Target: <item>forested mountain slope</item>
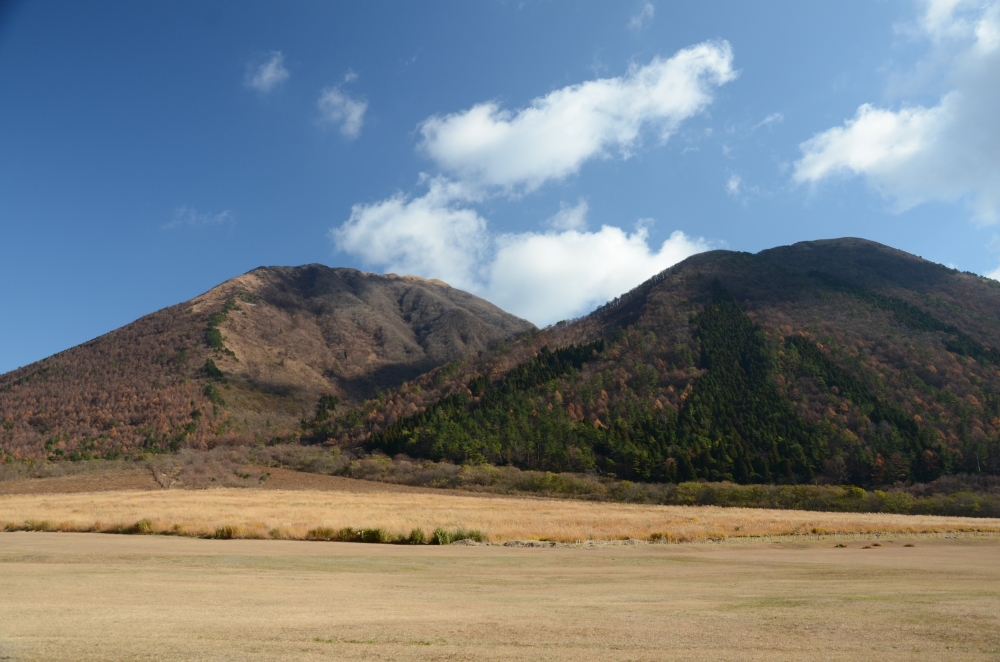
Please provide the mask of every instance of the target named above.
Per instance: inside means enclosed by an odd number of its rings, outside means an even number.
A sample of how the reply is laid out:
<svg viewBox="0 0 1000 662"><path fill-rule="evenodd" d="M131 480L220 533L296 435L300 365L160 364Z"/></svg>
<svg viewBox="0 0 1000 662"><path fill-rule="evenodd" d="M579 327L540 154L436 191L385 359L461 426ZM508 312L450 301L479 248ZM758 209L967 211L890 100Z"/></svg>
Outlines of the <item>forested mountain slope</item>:
<svg viewBox="0 0 1000 662"><path fill-rule="evenodd" d="M535 327L483 300L437 281L312 266L259 268L233 279L188 302L167 308L94 340L0 377L0 459L51 457L85 458L228 443L245 443L297 435L301 420L324 394L350 406L446 362L487 349L490 344Z"/></svg>
<svg viewBox="0 0 1000 662"><path fill-rule="evenodd" d="M531 469L590 471L638 480L671 481L697 479L792 483L818 480L869 485L932 480L945 472L1000 472L1000 283L939 265L860 238L799 243L754 254L714 251L685 260L585 318L521 336L489 353L458 360L354 408L321 407L304 439L427 458L508 464Z"/></svg>

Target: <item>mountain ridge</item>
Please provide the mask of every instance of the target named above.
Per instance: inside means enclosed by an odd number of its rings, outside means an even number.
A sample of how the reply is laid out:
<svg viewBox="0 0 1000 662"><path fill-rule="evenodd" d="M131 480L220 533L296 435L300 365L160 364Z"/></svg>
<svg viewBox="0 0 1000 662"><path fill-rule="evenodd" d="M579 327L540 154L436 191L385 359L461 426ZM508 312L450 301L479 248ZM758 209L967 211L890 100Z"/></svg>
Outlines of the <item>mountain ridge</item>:
<svg viewBox="0 0 1000 662"><path fill-rule="evenodd" d="M520 337L512 346L421 378L313 430L311 439L438 460L507 463L526 469L596 471L639 480L734 480L738 482L851 482L861 485L930 480L946 472L1000 470L1000 351L1000 283L938 265L875 242L852 238L795 244L752 254L717 250L688 258L584 318ZM557 355L599 341L608 343L591 360L557 374L544 372L564 360ZM514 394L504 383L513 368L535 365L542 381ZM505 397L502 409L485 405Z"/></svg>
<svg viewBox="0 0 1000 662"><path fill-rule="evenodd" d="M585 316L539 329L441 281L315 266L257 268L177 306L159 311L119 330L119 356L100 338L80 346L96 361L85 372L66 371L58 356L0 377L0 452L4 458L80 458L218 445L294 441L462 463L507 464L530 470L585 472L643 481L728 480L743 483L844 482L864 486L927 481L951 472L1000 473L1000 283L933 263L876 242L847 238L806 242L749 253L719 250L698 254L665 270ZM94 381L142 382L139 389L93 388ZM57 416L45 407L63 397L71 402ZM56 424L73 413L82 434ZM84 402L73 391L81 387L92 395Z"/></svg>
<svg viewBox="0 0 1000 662"><path fill-rule="evenodd" d="M408 276L380 275L314 264L297 267L260 267L229 280L188 301L157 311L121 328L0 377L0 457L91 457L227 443L245 443L296 434L299 423L321 395L331 395L348 405L455 358L486 349L491 343L535 327L474 296L438 282Z"/></svg>

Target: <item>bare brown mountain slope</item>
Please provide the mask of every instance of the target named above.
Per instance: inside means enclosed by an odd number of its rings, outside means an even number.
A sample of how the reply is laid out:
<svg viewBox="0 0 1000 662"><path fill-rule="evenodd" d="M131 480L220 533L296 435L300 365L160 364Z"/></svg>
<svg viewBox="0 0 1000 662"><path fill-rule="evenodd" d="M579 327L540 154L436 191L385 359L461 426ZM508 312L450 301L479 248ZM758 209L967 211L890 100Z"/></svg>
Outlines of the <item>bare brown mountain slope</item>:
<svg viewBox="0 0 1000 662"><path fill-rule="evenodd" d="M329 393L347 407L447 362L487 349L491 344L535 327L483 300L438 281L308 265L300 267L262 267L228 281L190 301L158 311L106 335L0 377L0 457L25 458L49 456L86 457L266 440L295 433L302 418L313 413L320 395Z"/></svg>

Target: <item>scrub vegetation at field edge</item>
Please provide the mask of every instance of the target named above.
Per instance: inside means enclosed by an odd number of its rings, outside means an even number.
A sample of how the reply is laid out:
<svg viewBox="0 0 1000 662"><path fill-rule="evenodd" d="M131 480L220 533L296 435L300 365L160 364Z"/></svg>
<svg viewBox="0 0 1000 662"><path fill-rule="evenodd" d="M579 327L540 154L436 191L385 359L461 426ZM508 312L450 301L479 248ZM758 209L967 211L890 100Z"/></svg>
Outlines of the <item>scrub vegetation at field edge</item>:
<svg viewBox="0 0 1000 662"><path fill-rule="evenodd" d="M392 459L380 454L364 455L333 448L288 444L262 447L221 447L206 451L183 450L176 454L150 456L139 461L34 462L0 465L0 493L54 491L64 491L64 487L53 483L48 488L27 479L63 476L92 476L73 492L151 487L196 489L209 487L280 488L324 489L305 474L345 477L385 484L423 488L452 489L481 493L540 496L614 502L672 505L709 505L842 512L871 512L1000 518L1000 478L984 474L944 476L930 483L892 486L877 491L850 486L816 485L738 485L731 483L692 482L677 484L639 483L591 474L541 472L479 464L463 465L397 456ZM293 470L298 474L282 473L277 469ZM146 471L145 481L138 476Z"/></svg>

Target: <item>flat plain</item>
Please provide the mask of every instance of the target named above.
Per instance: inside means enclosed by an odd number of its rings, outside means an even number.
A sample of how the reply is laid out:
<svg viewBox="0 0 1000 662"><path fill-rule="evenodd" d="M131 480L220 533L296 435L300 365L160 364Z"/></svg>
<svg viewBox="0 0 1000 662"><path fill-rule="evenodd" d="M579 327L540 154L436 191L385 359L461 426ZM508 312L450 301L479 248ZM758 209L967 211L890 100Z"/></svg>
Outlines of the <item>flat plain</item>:
<svg viewBox="0 0 1000 662"><path fill-rule="evenodd" d="M0 659L24 661L215 660L722 660L996 660L1000 653L1000 542L995 540L935 539L854 541L839 549L829 541L538 548L379 545L267 540L208 540L177 537L15 532L0 535Z"/></svg>
<svg viewBox="0 0 1000 662"><path fill-rule="evenodd" d="M0 661L276 660L664 660L909 660L914 659L989 660L1000 658L1000 520L706 507L663 506L501 496L399 486L277 470L262 488L163 489L143 472L14 481L0 484L0 528L48 528L64 532L0 531ZM569 542L551 547L390 545L303 541L313 527L381 527L395 533L439 527L479 528L495 543L532 539ZM159 535L105 535L143 519ZM250 539L209 539L220 527Z"/></svg>

